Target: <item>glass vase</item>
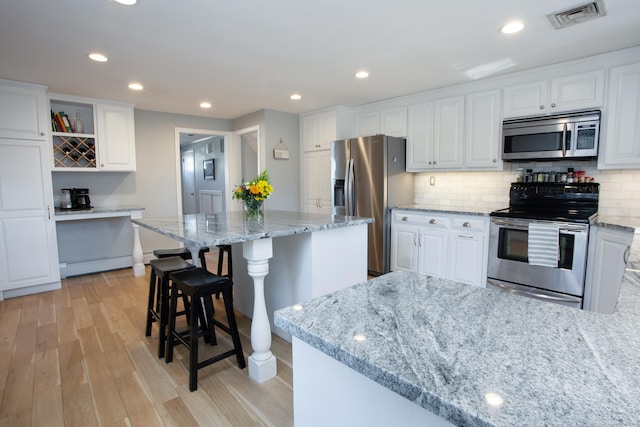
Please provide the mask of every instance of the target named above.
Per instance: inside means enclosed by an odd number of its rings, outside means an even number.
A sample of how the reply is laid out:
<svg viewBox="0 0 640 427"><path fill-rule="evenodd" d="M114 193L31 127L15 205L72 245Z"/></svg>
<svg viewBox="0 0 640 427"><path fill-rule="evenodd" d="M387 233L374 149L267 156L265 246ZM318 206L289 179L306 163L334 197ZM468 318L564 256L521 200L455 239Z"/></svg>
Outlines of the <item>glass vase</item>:
<svg viewBox="0 0 640 427"><path fill-rule="evenodd" d="M264 222L264 208L263 201L251 200L246 200L244 204L245 223L249 231L259 231L263 230Z"/></svg>

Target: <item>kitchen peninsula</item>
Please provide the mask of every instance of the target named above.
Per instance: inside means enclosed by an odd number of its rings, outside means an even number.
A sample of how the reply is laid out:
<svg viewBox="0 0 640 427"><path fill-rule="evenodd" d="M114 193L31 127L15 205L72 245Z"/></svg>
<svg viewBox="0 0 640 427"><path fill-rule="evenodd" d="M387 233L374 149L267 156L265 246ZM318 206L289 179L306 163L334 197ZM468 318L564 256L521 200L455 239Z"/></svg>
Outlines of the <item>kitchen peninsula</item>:
<svg viewBox="0 0 640 427"><path fill-rule="evenodd" d="M407 272L394 272L275 313L275 322L293 334L294 409L296 425L313 426L379 425L550 426L587 426L640 425L640 335L638 331L640 295L640 275L626 272L615 314L610 315L588 312L524 297ZM317 395L323 395L322 409L318 404Z"/></svg>
<svg viewBox="0 0 640 427"><path fill-rule="evenodd" d="M197 261L200 248L222 245L233 245L237 254L241 246L244 260L234 256L234 307L252 318L251 342L254 352L249 358L249 376L258 382L266 381L276 375L276 360L270 351L271 341L271 322L275 310L344 288L363 281L367 279L367 228L372 219L354 217L267 210L263 226L256 230L248 228L242 212L188 215L166 218L144 218L132 219L133 223L181 242L194 254L193 259Z"/></svg>

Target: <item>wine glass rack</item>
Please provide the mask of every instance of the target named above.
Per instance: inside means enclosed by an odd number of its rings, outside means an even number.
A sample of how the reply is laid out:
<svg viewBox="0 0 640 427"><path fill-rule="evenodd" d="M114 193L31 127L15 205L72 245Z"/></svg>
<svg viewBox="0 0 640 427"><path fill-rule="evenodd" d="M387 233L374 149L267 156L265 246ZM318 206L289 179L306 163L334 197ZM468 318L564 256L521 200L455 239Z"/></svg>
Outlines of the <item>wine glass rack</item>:
<svg viewBox="0 0 640 427"><path fill-rule="evenodd" d="M53 132L54 166L62 168L70 167L91 169L96 167L96 158L95 139L94 135L73 134L65 133Z"/></svg>

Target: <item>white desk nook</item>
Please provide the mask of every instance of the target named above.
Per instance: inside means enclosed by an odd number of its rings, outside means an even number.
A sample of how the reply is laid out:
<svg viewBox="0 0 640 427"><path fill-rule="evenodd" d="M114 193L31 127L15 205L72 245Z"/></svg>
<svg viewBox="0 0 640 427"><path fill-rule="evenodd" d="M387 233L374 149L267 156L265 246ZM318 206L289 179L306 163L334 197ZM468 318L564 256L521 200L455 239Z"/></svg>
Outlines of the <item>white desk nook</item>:
<svg viewBox="0 0 640 427"><path fill-rule="evenodd" d="M258 383L265 381L276 376L276 359L271 352L271 329L275 310L359 283L367 279L367 225L374 219L283 211L266 211L264 227L259 231L250 231L246 228L243 213L189 215L166 218L144 218L132 219L132 223L182 242L192 252L194 263L198 264L198 253L201 248L222 245L233 245L237 249L241 244L244 260L234 258L234 303L237 309L252 318L251 343L254 352L249 358L249 376ZM274 332L288 339L288 334L277 328Z"/></svg>

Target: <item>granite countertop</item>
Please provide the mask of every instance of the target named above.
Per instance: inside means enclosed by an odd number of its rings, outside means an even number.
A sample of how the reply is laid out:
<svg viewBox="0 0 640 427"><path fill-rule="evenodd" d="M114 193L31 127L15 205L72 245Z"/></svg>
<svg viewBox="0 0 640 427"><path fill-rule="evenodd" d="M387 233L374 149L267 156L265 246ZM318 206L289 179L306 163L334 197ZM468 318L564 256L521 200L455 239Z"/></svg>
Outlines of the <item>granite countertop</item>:
<svg viewBox="0 0 640 427"><path fill-rule="evenodd" d="M607 315L584 311L493 290L470 286L446 280L399 271L303 303L299 312L290 307L275 312L275 324L303 341L415 403L457 425L472 426L587 426L640 425L640 276L636 273L626 272L615 314ZM489 406L482 397L488 392L499 393L505 400L498 410ZM361 342L354 340L354 334L365 334L366 340Z"/></svg>
<svg viewBox="0 0 640 427"><path fill-rule="evenodd" d="M93 207L89 209L65 209L55 208L55 216L64 216L84 214L93 214L112 213L119 212L140 211L146 209L143 207L131 205L119 205L115 206L107 206Z"/></svg>
<svg viewBox="0 0 640 427"><path fill-rule="evenodd" d="M265 238L279 237L345 227L367 224L373 222L373 218L369 218L312 213L272 210L266 210L264 224L259 230L249 230L245 221L243 212L208 214L196 214L172 217L131 219L133 223L185 243L187 246L204 247L209 247Z"/></svg>
<svg viewBox="0 0 640 427"><path fill-rule="evenodd" d="M409 210L427 212L433 212L453 214L475 215L480 216L489 216L490 213L496 209L469 207L444 207L438 204L413 204L409 205L405 205L394 207L393 209Z"/></svg>

